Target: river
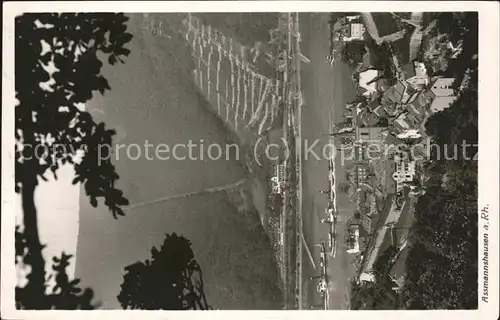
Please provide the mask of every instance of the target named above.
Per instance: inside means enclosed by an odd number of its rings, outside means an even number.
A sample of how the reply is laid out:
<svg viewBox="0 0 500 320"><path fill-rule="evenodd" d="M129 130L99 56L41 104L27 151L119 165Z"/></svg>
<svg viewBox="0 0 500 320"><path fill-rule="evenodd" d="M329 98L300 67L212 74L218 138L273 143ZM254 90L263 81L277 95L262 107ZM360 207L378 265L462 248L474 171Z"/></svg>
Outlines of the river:
<svg viewBox="0 0 500 320"><path fill-rule="evenodd" d="M195 256L204 272L206 293L210 304L217 309L280 309L282 301L277 270L267 237L253 208L242 204L244 189L237 184L249 176L245 163L233 153L226 154L224 146L239 142L209 108L206 101L198 92L188 76L192 67L191 55L185 41L174 32L158 37L145 27L151 17L141 14L132 14L127 30L135 36L128 46L131 52L125 63L111 66L104 64L103 71L112 89L103 96L96 96L87 106L88 110L108 126L117 130L116 142L128 146L139 145L128 150L132 153L127 158L126 147L116 154L114 163L120 178L118 184L133 205L125 211L127 216L114 220L103 204L93 209L83 193L80 202L80 219L76 267L76 276L82 278L82 285L92 287L103 309L115 309L120 307L116 298L120 288L124 266L148 257L152 246L161 244L165 234L175 232L191 240ZM216 160L198 156L197 160L181 159L146 159L144 155L133 161L138 149L144 150L144 144L187 145L190 140L201 148L202 143L206 148L213 143L222 147L222 156ZM175 14L168 17L174 26L181 21ZM179 148L182 157L188 157L187 149Z"/></svg>
<svg viewBox="0 0 500 320"><path fill-rule="evenodd" d="M304 149L306 144L310 146L317 140L319 141L313 149L321 158L317 159L313 154L303 154L303 190L303 204L304 236L313 255L317 267L319 259L319 248L314 246L323 241L328 244L328 227L320 223L320 218L326 218L324 211L327 206L327 197L318 191L328 188L328 162L322 154L323 147L331 143L327 134L331 132L332 124L341 121L345 103L354 99L356 92L350 78L351 71L347 65L339 63L332 67L326 60L329 50L329 28L328 21L330 17L328 13L305 13L300 16L301 36L303 40L301 44L301 49L311 62L302 67L302 82L304 101L302 112L302 133ZM348 309L349 278L355 274L355 267L350 263L352 258L345 251L343 244L343 235L346 221L353 213L353 205L345 194L336 189L336 199L339 216L339 225L337 231L339 242L336 258L330 258L328 262L329 290L329 309ZM320 296L316 291L316 284L306 278L319 275L319 268L315 270L304 249L303 260L304 270L303 275L304 287L307 296L306 305L322 305ZM345 178L345 169L342 165L340 156L336 156L335 161L335 169L337 184Z"/></svg>

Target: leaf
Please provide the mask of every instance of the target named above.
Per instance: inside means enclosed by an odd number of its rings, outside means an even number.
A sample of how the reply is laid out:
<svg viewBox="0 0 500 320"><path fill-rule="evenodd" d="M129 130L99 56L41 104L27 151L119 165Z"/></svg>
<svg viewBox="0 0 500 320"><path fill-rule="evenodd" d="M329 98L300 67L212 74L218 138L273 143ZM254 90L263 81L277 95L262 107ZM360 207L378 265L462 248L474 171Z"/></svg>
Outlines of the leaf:
<svg viewBox="0 0 500 320"><path fill-rule="evenodd" d="M98 203L96 198L92 196L90 198L90 203L93 207L97 207Z"/></svg>
<svg viewBox="0 0 500 320"><path fill-rule="evenodd" d="M120 48L117 50L117 54L120 55L129 56L130 52L130 50L126 48Z"/></svg>
<svg viewBox="0 0 500 320"><path fill-rule="evenodd" d="M133 35L129 33L124 33L120 38L120 42L123 44L127 43L131 41L133 37Z"/></svg>
<svg viewBox="0 0 500 320"><path fill-rule="evenodd" d="M107 79L102 76L98 76L97 79L97 85L102 94L103 92L104 94L104 90L109 90L111 89L107 80ZM101 90L102 88L102 92Z"/></svg>
<svg viewBox="0 0 500 320"><path fill-rule="evenodd" d="M113 54L111 54L108 58L108 62L112 65L114 65L117 61L116 56Z"/></svg>

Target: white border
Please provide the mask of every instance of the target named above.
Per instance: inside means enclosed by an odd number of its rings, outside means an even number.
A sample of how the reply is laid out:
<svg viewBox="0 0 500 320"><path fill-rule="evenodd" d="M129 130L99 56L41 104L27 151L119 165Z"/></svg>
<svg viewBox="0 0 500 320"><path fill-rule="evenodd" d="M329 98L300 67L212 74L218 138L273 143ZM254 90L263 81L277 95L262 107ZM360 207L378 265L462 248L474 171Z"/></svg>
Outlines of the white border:
<svg viewBox="0 0 500 320"><path fill-rule="evenodd" d="M141 317L191 319L199 317L216 319L253 318L273 319L282 318L297 318L305 316L298 311L228 311L190 312L134 311L15 311L14 306L15 267L13 263L14 249L13 243L14 217L12 213L14 209L14 167L13 163L14 101L14 17L23 12L51 12L55 11L78 12L110 12L118 10L122 12L239 12L258 11L262 12L293 11L324 12L347 11L357 12L362 11L381 12L394 11L479 11L479 126L480 155L479 162L479 208L489 203L491 220L489 232L490 245L489 250L489 304L479 302L479 311L360 311L356 312L342 311L307 311L307 315L325 319L331 317L333 312L343 318L358 318L385 319L399 312L404 313L398 316L413 319L421 318L432 319L447 317L468 319L477 317L497 320L499 295L498 288L499 279L498 258L498 221L499 133L499 45L499 5L495 2L409 1L379 1L375 2L363 1L251 1L225 1L125 2L15 2L3 3L3 62L2 127L2 212L1 317L11 319L55 319L99 317L105 319L113 316L128 319ZM481 297L482 281L479 280L479 301ZM482 252L481 241L478 241L480 257ZM481 259L479 258L479 276L481 277ZM480 228L480 240L483 235Z"/></svg>

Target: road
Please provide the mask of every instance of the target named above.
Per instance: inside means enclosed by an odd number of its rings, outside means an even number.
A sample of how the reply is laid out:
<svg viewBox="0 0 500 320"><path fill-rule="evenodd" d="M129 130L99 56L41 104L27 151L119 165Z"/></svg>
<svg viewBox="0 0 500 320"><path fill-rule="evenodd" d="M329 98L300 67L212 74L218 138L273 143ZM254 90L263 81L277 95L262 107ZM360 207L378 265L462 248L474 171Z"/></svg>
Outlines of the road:
<svg viewBox="0 0 500 320"><path fill-rule="evenodd" d="M329 137L324 134L330 133L331 125L336 121L335 114L340 115L346 102L355 98L355 90L350 79L350 71L346 65L331 66L326 59L329 52L329 13L305 13L300 15L301 48L304 55L310 59L310 64L303 65L301 73L304 103L302 110L302 137L303 151L317 140L319 140L313 149L319 154L325 145L329 143ZM302 159L303 183L302 205L304 238L315 261L319 261L320 251L315 245L328 240L328 226L320 223L320 219L327 205L327 197L319 192L328 186L328 161L324 159L319 159L303 152ZM329 309L344 309L349 308L346 299L348 279L355 274L354 266L350 263L352 259L343 249L341 240L336 258L328 260L329 292ZM316 283L307 277L319 275L319 270L315 269L310 261L307 250L303 250L303 268L304 308L321 304L321 297L316 291ZM347 196L337 192L337 204L339 215L338 233L342 239L345 221L352 215L353 207ZM344 169L341 165L340 158L336 156L335 163L337 180L341 180L345 176Z"/></svg>

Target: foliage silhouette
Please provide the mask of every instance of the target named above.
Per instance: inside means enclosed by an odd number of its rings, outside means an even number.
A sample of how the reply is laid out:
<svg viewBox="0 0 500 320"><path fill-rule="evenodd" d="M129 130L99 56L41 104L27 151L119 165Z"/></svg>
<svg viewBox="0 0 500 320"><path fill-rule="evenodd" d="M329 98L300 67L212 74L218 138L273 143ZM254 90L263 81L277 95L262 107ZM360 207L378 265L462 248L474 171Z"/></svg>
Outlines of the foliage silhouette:
<svg viewBox="0 0 500 320"><path fill-rule="evenodd" d="M63 252L60 257L53 257L52 274L47 278L46 285L49 288L49 281L54 277L55 283L50 290L45 292L43 296L37 297L41 306L45 309L55 309L76 310L74 309L91 310L98 306L92 303L93 295L92 289L86 288L82 293L82 289L77 286L81 280L77 279L70 280L66 270L73 255L68 255ZM22 268L23 261L27 253L27 245L25 235L20 231L20 227L16 225L15 238L16 265ZM16 287L16 309L24 309L29 306L32 298L31 293L27 287Z"/></svg>
<svg viewBox="0 0 500 320"><path fill-rule="evenodd" d="M24 258L24 264L31 267L27 285L23 290L26 300L21 306L28 309L42 309L48 306L43 300L45 289L45 263L41 252L42 248L38 233L37 212L34 200L34 193L39 179L46 180L45 174L49 169L56 179L60 164L71 163L75 168L74 184L81 181L93 207L97 205L97 199L102 197L115 218L124 213L120 207L129 203L121 191L113 187L118 176L108 154L99 154L98 145L111 145L114 131L105 128L104 123L96 123L88 112L77 107L91 99L94 91L104 92L111 89L108 82L100 73L102 64L97 55L107 59L110 65L122 60L131 52L123 46L132 39L132 35L125 32L127 18L123 14L97 13L28 13L15 18L15 87L17 103L15 110L15 189L22 197L24 231L28 253ZM81 161L76 161L80 151L84 151Z"/></svg>
<svg viewBox="0 0 500 320"><path fill-rule="evenodd" d="M124 268L125 273L121 287L121 291L117 297L123 309L168 310L206 310L211 309L207 302L204 291L204 286L201 268L195 260L190 241L182 236L174 234L167 235L160 249L153 247L151 251L152 258L134 263Z"/></svg>

